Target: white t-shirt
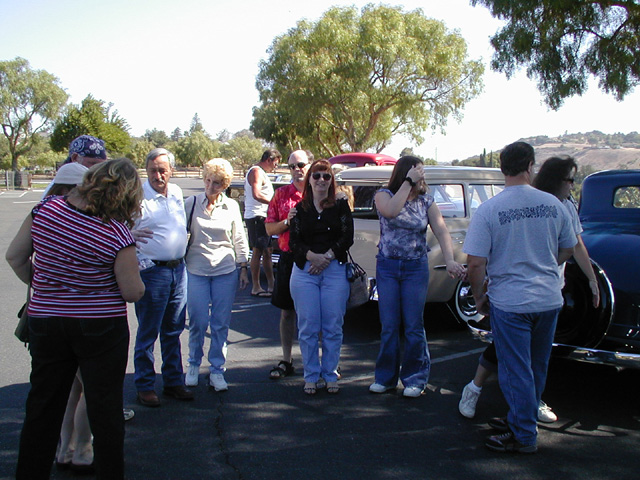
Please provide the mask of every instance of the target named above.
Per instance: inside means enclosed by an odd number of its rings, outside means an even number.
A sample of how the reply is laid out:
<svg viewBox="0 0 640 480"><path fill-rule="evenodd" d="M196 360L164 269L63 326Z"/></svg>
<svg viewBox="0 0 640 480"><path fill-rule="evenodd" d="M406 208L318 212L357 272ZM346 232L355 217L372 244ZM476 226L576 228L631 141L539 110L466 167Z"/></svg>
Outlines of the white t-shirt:
<svg viewBox="0 0 640 480"><path fill-rule="evenodd" d="M473 217L463 247L464 252L471 255L487 258L487 273L489 278L488 295L492 304L503 311L517 313L530 313L548 311L562 306L563 300L559 284L559 270L557 262L559 248L570 248L575 246L577 241L568 211L556 197L527 185L509 186L496 196L480 205Z"/></svg>
<svg viewBox="0 0 640 480"><path fill-rule="evenodd" d="M268 204L262 203L258 201L254 198L251 185L248 180L249 174L253 169L258 169L258 173L264 179L264 183L261 188L261 192L266 198L270 199L273 197L274 191L273 184L262 168L256 165L249 169L245 178L244 188L245 194L245 200L244 219L251 219L259 216L267 218Z"/></svg>
<svg viewBox="0 0 640 480"><path fill-rule="evenodd" d="M146 266L149 260L169 261L184 258L187 242L186 222L182 190L179 186L169 183L166 197L154 190L147 180L143 185L144 197L141 205L142 215L136 222L134 229L148 228L153 231L153 235L146 244L140 243L137 247L137 252L139 263Z"/></svg>

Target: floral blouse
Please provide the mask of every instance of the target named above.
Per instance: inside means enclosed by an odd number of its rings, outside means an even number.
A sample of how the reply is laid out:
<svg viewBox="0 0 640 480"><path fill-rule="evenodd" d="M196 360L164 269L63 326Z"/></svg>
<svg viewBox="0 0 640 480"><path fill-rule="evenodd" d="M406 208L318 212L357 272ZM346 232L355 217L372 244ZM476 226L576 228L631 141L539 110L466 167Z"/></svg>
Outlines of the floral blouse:
<svg viewBox="0 0 640 480"><path fill-rule="evenodd" d="M379 214L380 222L380 240L378 246L380 255L388 258L408 260L418 259L426 255L430 249L426 242L426 232L429 221L428 216L428 210L434 201L433 195L424 194L411 201L407 201L398 215L393 218L386 218ZM393 193L387 189L381 189L380 192L385 192L393 197Z"/></svg>

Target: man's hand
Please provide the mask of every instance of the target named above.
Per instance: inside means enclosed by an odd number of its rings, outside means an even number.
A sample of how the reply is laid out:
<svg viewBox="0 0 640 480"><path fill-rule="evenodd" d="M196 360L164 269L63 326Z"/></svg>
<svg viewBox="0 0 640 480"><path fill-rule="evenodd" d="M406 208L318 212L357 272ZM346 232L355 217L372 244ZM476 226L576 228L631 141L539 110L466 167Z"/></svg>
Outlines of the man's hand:
<svg viewBox="0 0 640 480"><path fill-rule="evenodd" d="M140 244L144 244L148 243L147 239L153 237L153 230L146 228L142 228L144 229L140 229L132 230L131 232L137 246Z"/></svg>

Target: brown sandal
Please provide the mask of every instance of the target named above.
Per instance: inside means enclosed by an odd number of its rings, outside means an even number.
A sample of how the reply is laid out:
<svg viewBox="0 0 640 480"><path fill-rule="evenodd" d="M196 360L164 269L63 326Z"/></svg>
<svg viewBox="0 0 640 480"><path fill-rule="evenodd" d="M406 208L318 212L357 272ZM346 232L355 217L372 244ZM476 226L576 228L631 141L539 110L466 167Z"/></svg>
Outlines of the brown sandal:
<svg viewBox="0 0 640 480"><path fill-rule="evenodd" d="M331 394L335 394L339 393L340 388L337 381L335 382L327 382L327 393Z"/></svg>
<svg viewBox="0 0 640 480"><path fill-rule="evenodd" d="M306 395L315 395L317 392L317 388L315 383L305 383L304 388L303 390Z"/></svg>

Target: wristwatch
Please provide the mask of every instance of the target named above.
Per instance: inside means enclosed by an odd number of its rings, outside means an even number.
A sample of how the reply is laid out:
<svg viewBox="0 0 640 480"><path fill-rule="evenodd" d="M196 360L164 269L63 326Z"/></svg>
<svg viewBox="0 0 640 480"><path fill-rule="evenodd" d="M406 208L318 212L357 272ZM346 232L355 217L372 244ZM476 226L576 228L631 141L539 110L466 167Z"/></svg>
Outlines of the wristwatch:
<svg viewBox="0 0 640 480"><path fill-rule="evenodd" d="M325 254L325 256L326 258L331 260L334 259L334 255L330 252L328 250Z"/></svg>
<svg viewBox="0 0 640 480"><path fill-rule="evenodd" d="M289 221L288 218L284 220L283 223L286 227L287 226L289 225Z"/></svg>
<svg viewBox="0 0 640 480"><path fill-rule="evenodd" d="M416 182L414 182L408 175L407 177L405 177L404 181L410 182L409 183L413 188L416 184Z"/></svg>

